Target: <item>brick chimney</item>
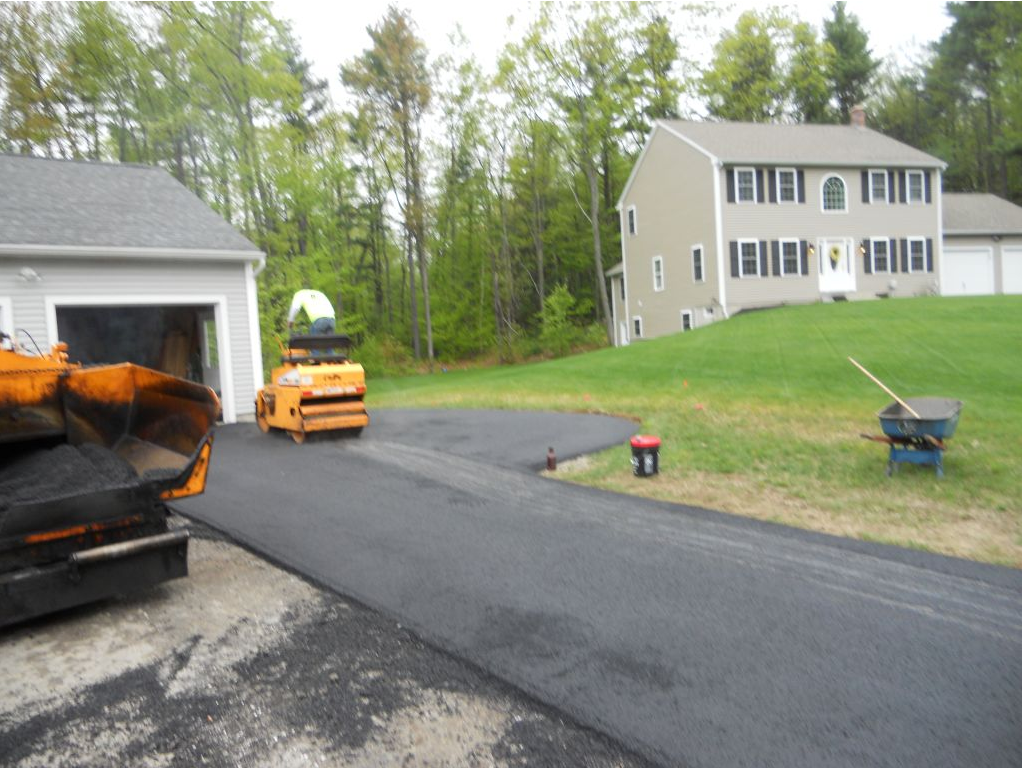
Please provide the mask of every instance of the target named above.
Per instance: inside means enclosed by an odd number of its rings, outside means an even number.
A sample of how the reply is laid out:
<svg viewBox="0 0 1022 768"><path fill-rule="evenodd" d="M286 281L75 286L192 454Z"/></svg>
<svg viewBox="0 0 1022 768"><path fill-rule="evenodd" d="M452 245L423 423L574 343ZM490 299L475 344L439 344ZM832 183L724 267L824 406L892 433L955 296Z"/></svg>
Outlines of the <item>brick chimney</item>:
<svg viewBox="0 0 1022 768"><path fill-rule="evenodd" d="M866 128L866 111L864 106L860 104L853 106L850 112L850 125L859 128Z"/></svg>

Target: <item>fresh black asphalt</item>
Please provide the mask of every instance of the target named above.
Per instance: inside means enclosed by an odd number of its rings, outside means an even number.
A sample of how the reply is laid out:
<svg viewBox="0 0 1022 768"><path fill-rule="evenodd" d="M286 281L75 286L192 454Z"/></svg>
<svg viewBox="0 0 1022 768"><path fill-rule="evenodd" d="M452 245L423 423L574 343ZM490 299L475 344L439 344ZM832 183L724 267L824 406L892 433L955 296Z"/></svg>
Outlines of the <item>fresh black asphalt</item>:
<svg viewBox="0 0 1022 768"><path fill-rule="evenodd" d="M219 430L206 494L175 505L183 512L220 528L258 551L397 619L429 641L444 647L665 765L689 766L1022 766L1022 572L809 533L702 510L605 493L536 476L551 444L562 458L624 441L636 428L627 421L602 417L504 412L377 411L362 438L312 441L299 447L280 435L263 435L251 424Z"/></svg>

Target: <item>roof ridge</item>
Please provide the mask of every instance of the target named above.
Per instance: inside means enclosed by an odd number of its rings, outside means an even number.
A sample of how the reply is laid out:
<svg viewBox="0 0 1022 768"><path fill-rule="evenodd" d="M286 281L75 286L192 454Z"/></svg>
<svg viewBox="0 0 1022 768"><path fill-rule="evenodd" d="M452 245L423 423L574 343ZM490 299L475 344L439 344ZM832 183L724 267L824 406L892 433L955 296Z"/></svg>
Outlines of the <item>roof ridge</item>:
<svg viewBox="0 0 1022 768"><path fill-rule="evenodd" d="M7 158L21 160L47 161L59 163L74 163L83 165L117 167L166 171L161 166L134 162L125 162L109 160L96 160L88 158L60 158L12 152L0 152L0 158Z"/></svg>

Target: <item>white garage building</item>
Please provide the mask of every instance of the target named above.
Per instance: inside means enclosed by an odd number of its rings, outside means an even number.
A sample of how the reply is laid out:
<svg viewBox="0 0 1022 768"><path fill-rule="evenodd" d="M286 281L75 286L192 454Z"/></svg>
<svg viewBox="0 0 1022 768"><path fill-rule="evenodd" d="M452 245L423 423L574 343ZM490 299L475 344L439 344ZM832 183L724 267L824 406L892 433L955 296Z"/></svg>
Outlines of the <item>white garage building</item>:
<svg viewBox="0 0 1022 768"><path fill-rule="evenodd" d="M943 252L940 281L942 295L955 296L963 295L1022 294L1022 208L992 194L945 192L943 196Z"/></svg>
<svg viewBox="0 0 1022 768"><path fill-rule="evenodd" d="M0 329L29 348L45 349L59 340L68 343L71 359L85 363L134 362L210 385L220 395L226 423L253 412L254 393L263 381L255 278L266 262L262 252L164 170L152 167L0 155Z"/></svg>

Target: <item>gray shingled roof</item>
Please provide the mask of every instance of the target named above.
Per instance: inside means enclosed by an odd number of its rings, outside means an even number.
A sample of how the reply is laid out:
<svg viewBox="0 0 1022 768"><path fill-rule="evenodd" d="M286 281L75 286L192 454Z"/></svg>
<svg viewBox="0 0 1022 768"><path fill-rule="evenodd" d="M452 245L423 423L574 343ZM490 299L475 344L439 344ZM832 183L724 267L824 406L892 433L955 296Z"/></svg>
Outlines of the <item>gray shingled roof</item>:
<svg viewBox="0 0 1022 768"><path fill-rule="evenodd" d="M1022 208L993 194L983 193L943 193L942 198L942 215L945 234L980 234L989 235L1022 234Z"/></svg>
<svg viewBox="0 0 1022 768"><path fill-rule="evenodd" d="M940 168L946 165L939 159L870 129L841 125L783 124L663 120L663 125L681 134L725 163L746 164L821 166Z"/></svg>
<svg viewBox="0 0 1022 768"><path fill-rule="evenodd" d="M56 160L25 156L0 154L0 245L73 246L136 248L248 251L258 254L259 250L228 223L163 169L138 165Z"/></svg>

